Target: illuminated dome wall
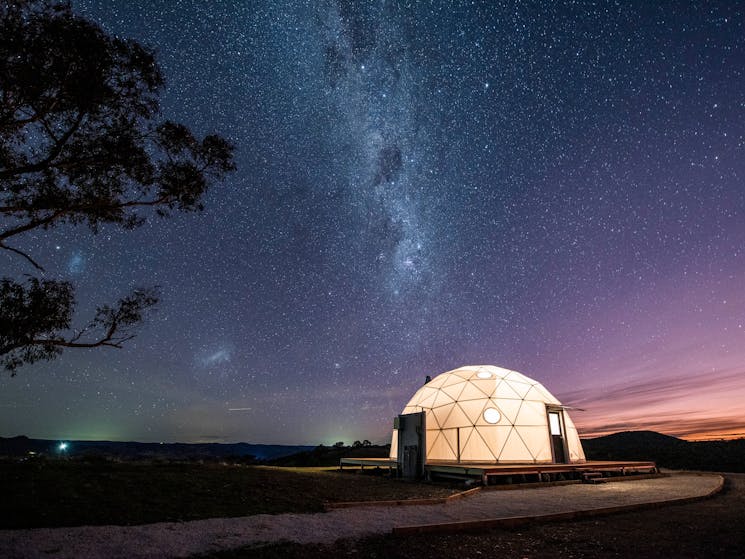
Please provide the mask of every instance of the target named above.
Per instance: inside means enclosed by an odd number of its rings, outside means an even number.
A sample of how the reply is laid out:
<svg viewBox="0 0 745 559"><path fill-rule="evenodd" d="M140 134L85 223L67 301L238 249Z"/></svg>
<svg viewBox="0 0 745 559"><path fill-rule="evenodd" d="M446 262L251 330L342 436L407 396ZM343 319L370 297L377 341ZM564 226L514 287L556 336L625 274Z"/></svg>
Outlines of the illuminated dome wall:
<svg viewBox="0 0 745 559"><path fill-rule="evenodd" d="M560 402L539 383L518 372L492 366L466 366L437 376L418 390L407 404L402 414L425 411L426 439L426 461L513 463L583 462L585 458L576 428ZM390 455L393 460L397 458L398 434L394 429Z"/></svg>

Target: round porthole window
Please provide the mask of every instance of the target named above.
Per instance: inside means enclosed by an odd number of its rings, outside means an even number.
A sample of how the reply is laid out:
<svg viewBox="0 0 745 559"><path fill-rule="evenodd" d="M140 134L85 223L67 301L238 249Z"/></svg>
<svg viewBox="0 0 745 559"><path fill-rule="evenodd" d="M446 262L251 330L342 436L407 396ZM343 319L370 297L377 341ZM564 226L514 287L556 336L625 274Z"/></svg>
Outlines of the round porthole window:
<svg viewBox="0 0 745 559"><path fill-rule="evenodd" d="M487 423L494 424L498 423L501 418L501 416L498 410L494 408L488 408L484 410L483 415L484 419Z"/></svg>
<svg viewBox="0 0 745 559"><path fill-rule="evenodd" d="M477 373L477 377L483 379L487 379L492 378L492 373L487 371L481 371Z"/></svg>

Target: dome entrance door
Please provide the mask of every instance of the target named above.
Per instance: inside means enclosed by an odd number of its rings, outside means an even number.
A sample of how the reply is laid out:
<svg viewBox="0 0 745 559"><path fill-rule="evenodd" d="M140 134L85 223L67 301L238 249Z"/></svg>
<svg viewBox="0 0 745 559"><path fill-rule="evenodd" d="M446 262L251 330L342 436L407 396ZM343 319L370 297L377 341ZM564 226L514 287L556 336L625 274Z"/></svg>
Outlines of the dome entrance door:
<svg viewBox="0 0 745 559"><path fill-rule="evenodd" d="M397 431L398 440L397 445L397 458L399 473L404 478L416 479L423 477L424 472L426 441L425 436L425 411L415 413L401 414L394 419L394 427Z"/></svg>
<svg viewBox="0 0 745 559"><path fill-rule="evenodd" d="M564 428L563 409L547 408L548 418L548 424L552 450L553 461L556 463L566 463L566 444L564 436Z"/></svg>

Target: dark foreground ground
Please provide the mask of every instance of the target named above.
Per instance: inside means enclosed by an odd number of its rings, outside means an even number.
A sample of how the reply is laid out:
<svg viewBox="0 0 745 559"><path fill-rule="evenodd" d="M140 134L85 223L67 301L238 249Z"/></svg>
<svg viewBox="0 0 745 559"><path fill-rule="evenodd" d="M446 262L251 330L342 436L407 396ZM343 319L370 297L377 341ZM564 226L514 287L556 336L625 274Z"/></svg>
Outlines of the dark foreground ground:
<svg viewBox="0 0 745 559"><path fill-rule="evenodd" d="M78 463L61 461L44 462L0 462L0 528L100 524L138 524L161 521L291 512L319 512L327 501L396 499L443 496L454 492L453 488L407 483L383 478L326 471L320 468L271 468L209 464ZM339 557L374 558L478 558L485 557L514 558L623 557L646 558L658 557L745 558L745 474L728 474L724 492L713 498L685 505L669 505L654 509L584 520L470 534L450 534L401 537L386 535L353 541L348 540L329 545L304 545L285 543L249 547L208 556L217 559L251 558L314 559Z"/></svg>
<svg viewBox="0 0 745 559"><path fill-rule="evenodd" d="M403 482L378 476L358 475L321 468L284 468L219 464L128 462L88 462L57 460L16 461L0 461L0 529L95 525L132 525L168 521L182 521L222 517L235 517L262 514L322 512L326 502L379 500L444 497L459 490L452 487Z"/></svg>
<svg viewBox="0 0 745 559"><path fill-rule="evenodd" d="M430 535L403 537L379 536L357 541L340 541L333 545L272 544L216 554L208 557L224 559L250 558L267 559L327 559L331 557L382 558L407 558L424 557L429 559L452 558L462 559L492 557L507 558L605 558L609 557L638 558L697 558L732 559L745 557L745 474L728 474L724 492L713 498L685 505L670 505L647 511L625 513L588 520L546 524L512 530L497 530L468 534Z"/></svg>

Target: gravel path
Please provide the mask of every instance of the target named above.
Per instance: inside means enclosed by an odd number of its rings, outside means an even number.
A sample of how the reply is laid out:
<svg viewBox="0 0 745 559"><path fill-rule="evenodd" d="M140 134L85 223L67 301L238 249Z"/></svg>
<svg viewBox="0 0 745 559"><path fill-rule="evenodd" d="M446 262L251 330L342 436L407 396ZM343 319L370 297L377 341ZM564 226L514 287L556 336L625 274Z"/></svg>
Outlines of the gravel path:
<svg viewBox="0 0 745 559"><path fill-rule="evenodd" d="M185 557L193 554L233 548L262 541L288 540L303 543L330 543L340 538L356 538L378 533L389 533L394 526L401 526L548 514L663 501L707 495L721 483L721 477L713 475L676 475L665 478L590 485L575 485L504 491L483 491L469 497L444 504L391 507L367 507L339 509L325 513L303 514L260 515L237 518L223 518L177 523L160 523L136 526L94 526L13 530L0 530L0 558L104 558Z"/></svg>

